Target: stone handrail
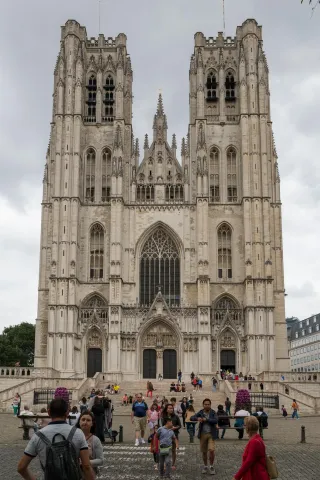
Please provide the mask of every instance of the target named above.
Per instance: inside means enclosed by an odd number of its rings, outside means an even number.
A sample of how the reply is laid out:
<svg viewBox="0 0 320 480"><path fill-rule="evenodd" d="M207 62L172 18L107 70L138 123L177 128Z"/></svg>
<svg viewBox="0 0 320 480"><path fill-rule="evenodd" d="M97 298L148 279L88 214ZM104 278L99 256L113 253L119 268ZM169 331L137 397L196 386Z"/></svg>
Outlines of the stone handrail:
<svg viewBox="0 0 320 480"><path fill-rule="evenodd" d="M318 382L320 381L320 372L291 372L293 371L287 372L272 372L266 371L268 372L263 372L256 377L259 382L270 381L289 382L287 381L297 382L301 381Z"/></svg>
<svg viewBox="0 0 320 480"><path fill-rule="evenodd" d="M60 376L60 374L57 370L50 368L21 367L0 366L0 378L29 378L36 377L51 378Z"/></svg>
<svg viewBox="0 0 320 480"><path fill-rule="evenodd" d="M18 385L16 385L0 392L0 402L5 402L13 399L14 395L18 392L21 396L33 390L40 389L54 389L60 386L65 386L69 390L75 391L79 384L79 380L75 379L48 378L47 378L32 378Z"/></svg>

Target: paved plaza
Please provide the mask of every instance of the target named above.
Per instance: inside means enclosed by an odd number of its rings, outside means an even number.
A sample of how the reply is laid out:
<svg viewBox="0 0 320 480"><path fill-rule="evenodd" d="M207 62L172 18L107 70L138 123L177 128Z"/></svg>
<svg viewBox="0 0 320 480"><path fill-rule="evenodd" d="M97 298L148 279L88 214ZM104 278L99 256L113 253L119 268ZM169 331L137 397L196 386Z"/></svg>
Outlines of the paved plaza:
<svg viewBox="0 0 320 480"><path fill-rule="evenodd" d="M320 446L320 417L306 417L299 420L285 420L280 417L274 417L269 420L269 428L265 433L265 437L268 453L275 456L280 472L279 480L319 480L320 462L319 450ZM114 420L114 427L117 431L121 423L124 428L124 444L105 445L105 466L101 469L99 478L103 479L124 480L154 480L158 478L153 468L153 459L147 446L133 447L133 433L129 417L125 415L115 415ZM3 413L0 417L2 427L0 433L0 456L1 478L8 480L21 479L16 472L17 463L23 451L26 442L22 440L22 430L18 428L18 421L11 416ZM215 478L222 480L231 480L236 471L241 463L241 458L246 442L237 440L236 431L228 431L224 441L217 441L216 451L217 455L216 474ZM189 445L187 435L184 429L181 434L177 465L177 469L172 478L178 480L200 479L206 477L200 474L201 459L199 452L198 439L194 445ZM305 425L307 443L304 445L300 444L300 435L301 425ZM32 469L35 474L39 474L39 465L37 461L32 461Z"/></svg>

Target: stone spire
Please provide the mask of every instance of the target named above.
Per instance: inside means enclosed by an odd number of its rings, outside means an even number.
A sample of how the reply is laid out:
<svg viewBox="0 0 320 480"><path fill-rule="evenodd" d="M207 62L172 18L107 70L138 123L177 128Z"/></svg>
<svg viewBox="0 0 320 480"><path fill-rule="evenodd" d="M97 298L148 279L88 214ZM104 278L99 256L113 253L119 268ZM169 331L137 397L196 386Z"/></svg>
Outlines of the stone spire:
<svg viewBox="0 0 320 480"><path fill-rule="evenodd" d="M144 144L144 148L145 150L149 149L149 145L148 134L146 134L145 137Z"/></svg>
<svg viewBox="0 0 320 480"><path fill-rule="evenodd" d="M139 140L140 139L136 138L135 143L134 153L136 158L139 158L140 154L139 145Z"/></svg>
<svg viewBox="0 0 320 480"><path fill-rule="evenodd" d="M153 140L161 144L167 141L167 129L168 129L166 116L164 112L163 102L161 93L160 93L158 98L157 109L156 113L154 117L153 129L154 131L154 136Z"/></svg>
<svg viewBox="0 0 320 480"><path fill-rule="evenodd" d="M185 137L182 138L181 151L181 156L184 156L186 152L186 148Z"/></svg>

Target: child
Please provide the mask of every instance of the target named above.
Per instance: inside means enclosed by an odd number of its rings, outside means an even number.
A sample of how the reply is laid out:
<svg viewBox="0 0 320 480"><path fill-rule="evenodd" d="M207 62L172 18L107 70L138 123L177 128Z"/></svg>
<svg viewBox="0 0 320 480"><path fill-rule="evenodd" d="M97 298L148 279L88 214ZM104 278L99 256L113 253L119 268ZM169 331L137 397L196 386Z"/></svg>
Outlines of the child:
<svg viewBox="0 0 320 480"><path fill-rule="evenodd" d="M282 409L281 407L283 417L286 419L287 419L288 414L286 408L285 409L284 405L282 405Z"/></svg>
<svg viewBox="0 0 320 480"><path fill-rule="evenodd" d="M160 451L160 477L164 477L164 466L165 468L167 478L171 478L171 463L172 447L172 443L175 442L177 448L178 447L176 437L172 428L173 426L171 418L165 418L164 421L165 422L164 426L159 428L157 432L157 435L159 439Z"/></svg>
<svg viewBox="0 0 320 480"><path fill-rule="evenodd" d="M122 404L123 406L127 406L128 404L128 399L129 401L127 394L125 393L122 399Z"/></svg>
<svg viewBox="0 0 320 480"><path fill-rule="evenodd" d="M158 427L158 425L155 425L154 428L154 433L151 434L148 439L148 442L151 443L150 448L150 452L153 453L154 462L154 466L155 470L158 470L159 458L159 439L157 435Z"/></svg>

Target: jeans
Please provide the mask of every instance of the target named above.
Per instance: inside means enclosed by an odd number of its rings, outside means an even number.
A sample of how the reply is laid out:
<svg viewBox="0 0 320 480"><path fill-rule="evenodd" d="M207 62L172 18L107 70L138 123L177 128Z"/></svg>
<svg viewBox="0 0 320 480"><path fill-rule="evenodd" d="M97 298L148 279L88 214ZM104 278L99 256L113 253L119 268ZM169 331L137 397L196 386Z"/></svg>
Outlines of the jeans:
<svg viewBox="0 0 320 480"><path fill-rule="evenodd" d="M230 412L230 408L226 408L226 414L230 416L232 414Z"/></svg>
<svg viewBox="0 0 320 480"><path fill-rule="evenodd" d="M187 426L186 425L185 418L186 418L186 414L184 413L182 413L183 427Z"/></svg>
<svg viewBox="0 0 320 480"><path fill-rule="evenodd" d="M186 423L187 431L190 437L194 437L195 436L195 432L196 424L194 423L188 422Z"/></svg>
<svg viewBox="0 0 320 480"><path fill-rule="evenodd" d="M166 477L170 477L171 473L171 468L172 460L171 453L167 455L160 455L159 468L160 472L160 476L164 476L164 465L165 467L165 475Z"/></svg>
<svg viewBox="0 0 320 480"><path fill-rule="evenodd" d="M295 418L299 419L299 417L297 409L294 409L292 414L292 418L293 418L297 417Z"/></svg>
<svg viewBox="0 0 320 480"><path fill-rule="evenodd" d="M216 385L213 385L212 387L212 391L215 392L216 392L217 388L216 389Z"/></svg>
<svg viewBox="0 0 320 480"><path fill-rule="evenodd" d="M222 433L220 438L223 439L226 431L226 429L221 429L221 431ZM218 434L218 439L219 437L219 432Z"/></svg>

